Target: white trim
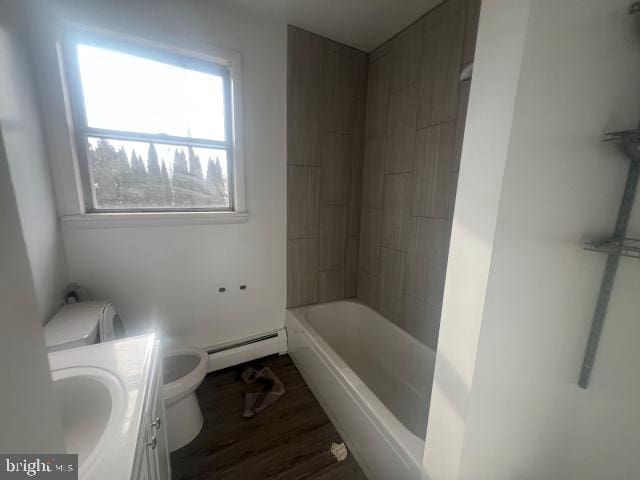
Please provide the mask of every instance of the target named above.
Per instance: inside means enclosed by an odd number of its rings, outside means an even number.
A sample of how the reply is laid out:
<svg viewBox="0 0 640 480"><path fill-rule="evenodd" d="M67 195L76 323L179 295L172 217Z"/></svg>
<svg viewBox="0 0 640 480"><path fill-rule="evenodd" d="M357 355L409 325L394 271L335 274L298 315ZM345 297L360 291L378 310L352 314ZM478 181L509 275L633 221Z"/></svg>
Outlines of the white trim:
<svg viewBox="0 0 640 480"><path fill-rule="evenodd" d="M244 128L243 111L244 109L242 91L242 61L240 53L230 50L223 52L228 61L229 65L231 98L232 110L231 114L232 130L232 161L234 189L234 206L235 210L241 212L246 210L246 186L245 169L244 146Z"/></svg>
<svg viewBox="0 0 640 480"><path fill-rule="evenodd" d="M144 212L142 213L96 213L62 216L61 221L64 226L74 229L124 228L146 227L163 226L233 224L246 223L249 217L248 212Z"/></svg>
<svg viewBox="0 0 640 480"><path fill-rule="evenodd" d="M277 337L269 338L245 345L215 352L209 354L209 372L211 372L237 365L267 356L276 354L283 355L287 353L287 336L285 328L277 330Z"/></svg>

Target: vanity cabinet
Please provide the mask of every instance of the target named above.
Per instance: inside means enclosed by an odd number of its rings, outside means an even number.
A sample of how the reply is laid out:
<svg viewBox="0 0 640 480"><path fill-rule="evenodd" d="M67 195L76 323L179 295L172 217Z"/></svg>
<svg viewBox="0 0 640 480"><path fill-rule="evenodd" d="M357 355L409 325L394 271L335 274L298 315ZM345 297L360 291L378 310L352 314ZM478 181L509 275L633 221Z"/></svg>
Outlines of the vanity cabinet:
<svg viewBox="0 0 640 480"><path fill-rule="evenodd" d="M169 455L166 434L165 414L162 393L163 382L160 355L158 355L146 390L144 410L142 416L140 432L136 453L136 465L134 472L133 480L171 480Z"/></svg>

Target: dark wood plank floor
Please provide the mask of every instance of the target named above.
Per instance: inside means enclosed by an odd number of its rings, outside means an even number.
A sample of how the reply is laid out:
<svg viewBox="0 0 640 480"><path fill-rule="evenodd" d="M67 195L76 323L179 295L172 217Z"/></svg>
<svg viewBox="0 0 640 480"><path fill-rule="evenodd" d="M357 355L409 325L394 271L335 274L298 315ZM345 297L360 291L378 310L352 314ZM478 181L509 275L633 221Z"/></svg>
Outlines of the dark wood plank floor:
<svg viewBox="0 0 640 480"><path fill-rule="evenodd" d="M230 480L260 480L264 479L293 480L303 479L324 480L367 480L351 455L344 462L337 462L330 452L331 444L342 440L288 356L264 358L260 363L269 366L285 385L286 393L274 404L251 419L243 419L243 393L249 389L255 390L255 386L249 386L236 379L236 368L209 374L196 392L204 415L204 427L196 439L185 447L171 454L173 480L201 479Z"/></svg>

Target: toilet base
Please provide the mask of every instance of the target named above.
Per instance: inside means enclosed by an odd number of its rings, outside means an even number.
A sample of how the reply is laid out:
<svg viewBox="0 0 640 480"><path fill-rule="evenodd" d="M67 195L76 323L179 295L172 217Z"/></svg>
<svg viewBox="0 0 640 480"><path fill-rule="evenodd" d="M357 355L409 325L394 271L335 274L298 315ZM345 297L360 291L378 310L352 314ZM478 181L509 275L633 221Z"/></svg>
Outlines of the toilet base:
<svg viewBox="0 0 640 480"><path fill-rule="evenodd" d="M167 427L167 438L169 451L172 452L190 443L199 433L203 425L203 417L196 395L192 392L172 405L165 405L165 411Z"/></svg>

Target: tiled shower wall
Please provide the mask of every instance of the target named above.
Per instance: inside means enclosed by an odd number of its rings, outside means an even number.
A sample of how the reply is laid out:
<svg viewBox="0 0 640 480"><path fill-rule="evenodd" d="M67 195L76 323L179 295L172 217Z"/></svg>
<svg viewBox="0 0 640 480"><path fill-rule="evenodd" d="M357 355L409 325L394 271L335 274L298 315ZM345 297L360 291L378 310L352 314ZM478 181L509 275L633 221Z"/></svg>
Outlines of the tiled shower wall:
<svg viewBox="0 0 640 480"><path fill-rule="evenodd" d="M460 72L473 58L480 0L448 0L370 54L368 74L368 88L357 294L360 299L418 339L435 349L437 342L453 209L470 82L460 82Z"/></svg>
<svg viewBox="0 0 640 480"><path fill-rule="evenodd" d="M288 27L288 152L287 303L290 307L356 296L356 287L361 185L364 137L367 55L363 52L347 47L294 27Z"/></svg>
<svg viewBox="0 0 640 480"><path fill-rule="evenodd" d="M356 296L421 341L436 348L453 209L470 82L460 82L460 70L473 60L480 0L448 0L368 55L296 28L288 27L288 306L292 307Z"/></svg>

